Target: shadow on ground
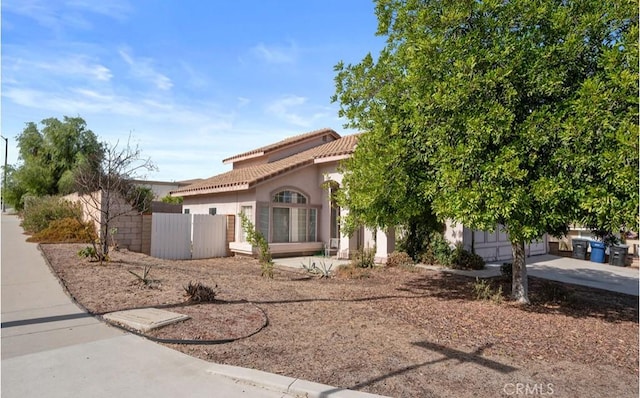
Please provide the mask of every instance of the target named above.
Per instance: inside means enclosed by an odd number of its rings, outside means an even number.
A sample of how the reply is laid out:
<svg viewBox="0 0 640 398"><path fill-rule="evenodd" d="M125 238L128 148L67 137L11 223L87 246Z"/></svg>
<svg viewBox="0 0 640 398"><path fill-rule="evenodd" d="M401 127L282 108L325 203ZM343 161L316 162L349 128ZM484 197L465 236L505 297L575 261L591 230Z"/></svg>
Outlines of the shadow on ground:
<svg viewBox="0 0 640 398"><path fill-rule="evenodd" d="M593 317L600 318L608 322L623 322L628 321L638 323L639 311L638 297L585 286L560 282L529 276L529 298L532 305L524 306L518 306L522 311L540 313L555 313L578 318ZM414 279L407 283L399 290L446 300L477 300L473 288L476 282L474 278L454 274L442 273L438 275L425 275ZM516 305L510 300L511 288L511 281L503 277L485 278L493 291L502 290L503 305Z"/></svg>

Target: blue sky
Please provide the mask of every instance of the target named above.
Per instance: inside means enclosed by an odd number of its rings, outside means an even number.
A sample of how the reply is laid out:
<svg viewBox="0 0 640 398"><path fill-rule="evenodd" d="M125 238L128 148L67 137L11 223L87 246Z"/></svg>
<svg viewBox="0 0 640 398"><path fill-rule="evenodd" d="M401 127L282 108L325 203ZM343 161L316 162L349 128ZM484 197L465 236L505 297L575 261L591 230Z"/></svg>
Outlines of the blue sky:
<svg viewBox="0 0 640 398"><path fill-rule="evenodd" d="M337 118L338 106L329 101L335 90L333 66L339 62L358 63L369 51L376 55L383 46L383 38L374 36L377 25L372 0L130 0L2 0L2 88L1 118L2 135L9 138L9 164L18 162L15 138L23 129L26 122L38 122L48 117L81 116L101 140L110 143L126 141L129 136L158 167L159 171L146 174L148 179L169 181L208 177L230 169L221 159L294 135L326 127L332 128L342 135L355 133L342 127L345 121Z"/></svg>

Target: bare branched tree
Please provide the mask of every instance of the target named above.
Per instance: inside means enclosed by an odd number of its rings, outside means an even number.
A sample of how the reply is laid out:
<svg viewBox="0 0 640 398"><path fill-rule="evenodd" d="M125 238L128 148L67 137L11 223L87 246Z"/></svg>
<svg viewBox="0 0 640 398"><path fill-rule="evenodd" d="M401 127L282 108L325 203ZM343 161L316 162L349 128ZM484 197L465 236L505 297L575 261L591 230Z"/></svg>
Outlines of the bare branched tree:
<svg viewBox="0 0 640 398"><path fill-rule="evenodd" d="M119 147L119 141L112 145L105 145L105 151L100 159L91 159L86 162L87 166L80 169L76 176L76 185L81 202L84 204L87 214L99 228L98 241L94 243L94 250L100 262L108 259L109 247L109 237L113 223L116 218L133 212L142 213L149 210L151 198L149 189L134 185L133 180L144 179L143 172L158 170L149 157L144 159L138 146L131 146L129 138L125 147ZM90 167L91 162L99 162L99 167Z"/></svg>

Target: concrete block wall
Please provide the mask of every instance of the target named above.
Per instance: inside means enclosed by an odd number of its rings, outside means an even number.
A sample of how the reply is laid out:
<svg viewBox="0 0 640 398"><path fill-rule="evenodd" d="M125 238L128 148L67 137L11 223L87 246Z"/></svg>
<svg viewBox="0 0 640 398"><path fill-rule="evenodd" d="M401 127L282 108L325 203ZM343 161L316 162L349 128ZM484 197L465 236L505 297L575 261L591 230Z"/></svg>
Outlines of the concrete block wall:
<svg viewBox="0 0 640 398"><path fill-rule="evenodd" d="M122 215L114 219L109 228L117 228L117 232L113 235L116 242L120 248L125 248L131 251L138 252L142 252L142 215L136 214L125 214L127 215Z"/></svg>
<svg viewBox="0 0 640 398"><path fill-rule="evenodd" d="M141 236L142 241L141 252L150 256L151 252L151 244L152 222L152 214L146 214L142 216L142 238Z"/></svg>

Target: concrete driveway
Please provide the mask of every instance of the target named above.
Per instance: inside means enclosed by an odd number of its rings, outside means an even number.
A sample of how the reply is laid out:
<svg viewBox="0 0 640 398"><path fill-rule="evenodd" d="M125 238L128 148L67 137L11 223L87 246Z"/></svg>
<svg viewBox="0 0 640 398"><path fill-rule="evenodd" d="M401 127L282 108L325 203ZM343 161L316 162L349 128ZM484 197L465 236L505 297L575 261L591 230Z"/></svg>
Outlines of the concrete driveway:
<svg viewBox="0 0 640 398"><path fill-rule="evenodd" d="M605 263L597 263L585 260L581 260L570 258L547 255L528 257L528 271L531 276L602 289L632 295L639 296L640 278L640 270L637 268L615 266Z"/></svg>

